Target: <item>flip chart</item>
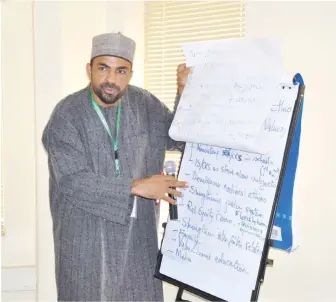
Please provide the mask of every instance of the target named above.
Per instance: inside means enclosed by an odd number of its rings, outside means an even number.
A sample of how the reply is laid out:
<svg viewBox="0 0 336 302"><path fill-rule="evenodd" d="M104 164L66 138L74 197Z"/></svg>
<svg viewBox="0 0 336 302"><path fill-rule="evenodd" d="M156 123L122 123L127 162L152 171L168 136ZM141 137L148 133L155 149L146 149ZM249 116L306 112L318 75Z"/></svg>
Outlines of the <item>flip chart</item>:
<svg viewBox="0 0 336 302"><path fill-rule="evenodd" d="M220 298L232 302L249 302L256 284L267 233L270 223L284 159L289 130L298 93L298 85L293 84L290 77L282 72L277 45L271 41L251 41L239 40L226 43L201 43L197 45L186 45L184 49L188 65L194 68L182 97L169 133L173 139L185 141L186 145L181 162L178 179L189 182L189 188L185 190L183 196L177 199L179 217L178 221L168 221L161 249L162 255L159 273ZM276 55L271 56L272 50Z"/></svg>

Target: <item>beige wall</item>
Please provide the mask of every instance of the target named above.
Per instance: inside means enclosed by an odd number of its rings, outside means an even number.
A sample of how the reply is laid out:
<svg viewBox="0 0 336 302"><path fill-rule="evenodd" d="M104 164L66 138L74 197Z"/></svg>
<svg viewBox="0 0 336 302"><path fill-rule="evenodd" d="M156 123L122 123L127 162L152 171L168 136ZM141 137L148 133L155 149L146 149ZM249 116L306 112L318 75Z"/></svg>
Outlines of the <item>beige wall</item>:
<svg viewBox="0 0 336 302"><path fill-rule="evenodd" d="M336 227L336 221L335 217L336 207L334 192L336 163L334 156L336 152L336 142L335 138L336 128L334 113L336 109L335 97L333 91L335 79L334 73L336 69L336 41L335 37L336 19L336 2L285 1L281 2L269 1L258 2L254 1L247 7L247 28L249 37L268 36L275 36L281 39L283 47L283 56L286 72L300 72L304 78L306 87L300 157L295 188L295 194L299 223L299 249L291 255L276 251L272 251L271 255L275 260L275 267L267 269L266 280L261 290L260 301L265 302L299 302L322 301L329 302L335 300L334 288L336 284L335 274L336 262L332 260L336 254L336 244L334 231Z"/></svg>
<svg viewBox="0 0 336 302"><path fill-rule="evenodd" d="M35 117L34 94L33 43L32 5L28 2L21 2L11 1L1 6L1 55L2 93L1 97L3 113L2 118L3 132L2 159L3 175L5 216L5 227L6 233L1 242L2 285L2 301L10 301L17 298L30 302L35 300L36 276L36 189L35 164L36 160L35 151ZM11 29L10 33L7 29Z"/></svg>
<svg viewBox="0 0 336 302"><path fill-rule="evenodd" d="M86 85L85 65L89 56L92 35L105 31L120 30L137 40L137 50L133 83L143 86L144 37L143 32L143 3L139 1L68 2L60 1L36 1L34 9L28 1L5 1L3 5L2 70L4 125L4 137L3 156L5 192L6 224L7 234L2 239L2 266L24 268L37 266L37 285L38 301L55 301L53 250L50 215L48 200L48 175L46 157L40 142L43 128L56 102L66 95ZM250 3L247 12L247 28L249 37L278 36L283 41L285 67L288 72L301 72L307 84L305 103L301 151L295 194L299 217L300 247L292 256L272 250L272 256L275 260L275 267L267 269L266 280L262 287L260 301L265 302L290 301L334 301L333 284L336 267L333 257L336 253L336 246L333 231L336 227L336 221L332 216L335 211L335 199L332 194L333 178L336 162L332 157L336 148L333 138L336 128L333 122L334 100L332 88L334 84L332 73L336 68L335 54L336 50L335 34L336 20L332 15L336 10L336 3L286 2L263 2ZM11 281L16 282L18 275L11 274ZM165 295L173 297L172 291L167 291ZM30 276L34 279L34 272L30 270ZM131 9L126 9L125 5L131 5Z"/></svg>
<svg viewBox="0 0 336 302"><path fill-rule="evenodd" d="M3 113L3 156L5 215L6 236L2 238L2 266L8 267L29 266L35 266L35 186L36 182L35 175L35 117L34 94L34 84L32 30L32 9L30 3L7 2L2 9L2 91ZM10 33L7 28L14 29Z"/></svg>

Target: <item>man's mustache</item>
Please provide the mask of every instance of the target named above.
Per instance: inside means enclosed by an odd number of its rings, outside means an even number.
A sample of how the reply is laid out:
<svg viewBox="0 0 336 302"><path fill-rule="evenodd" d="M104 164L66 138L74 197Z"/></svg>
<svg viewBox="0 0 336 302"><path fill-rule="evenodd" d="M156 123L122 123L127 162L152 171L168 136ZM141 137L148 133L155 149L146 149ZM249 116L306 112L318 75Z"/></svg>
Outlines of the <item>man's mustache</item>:
<svg viewBox="0 0 336 302"><path fill-rule="evenodd" d="M113 83L103 83L101 86L102 89L106 88L115 89L119 91L120 93L120 89L121 90L119 86Z"/></svg>

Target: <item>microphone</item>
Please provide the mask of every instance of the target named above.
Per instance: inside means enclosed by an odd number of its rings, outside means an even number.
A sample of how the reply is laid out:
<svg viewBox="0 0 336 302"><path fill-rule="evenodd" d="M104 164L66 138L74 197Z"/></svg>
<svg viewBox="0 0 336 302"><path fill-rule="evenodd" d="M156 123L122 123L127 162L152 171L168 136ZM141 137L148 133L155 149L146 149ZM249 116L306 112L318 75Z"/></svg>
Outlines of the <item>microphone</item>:
<svg viewBox="0 0 336 302"><path fill-rule="evenodd" d="M164 168L165 168L166 175L173 176L175 177L176 175L176 163L173 161L166 161L165 164ZM169 203L169 208L170 220L177 220L178 218L178 211L176 203L175 205ZM173 196L174 195L169 194L168 195L169 197L175 200L177 199ZM174 187L173 189L175 189Z"/></svg>

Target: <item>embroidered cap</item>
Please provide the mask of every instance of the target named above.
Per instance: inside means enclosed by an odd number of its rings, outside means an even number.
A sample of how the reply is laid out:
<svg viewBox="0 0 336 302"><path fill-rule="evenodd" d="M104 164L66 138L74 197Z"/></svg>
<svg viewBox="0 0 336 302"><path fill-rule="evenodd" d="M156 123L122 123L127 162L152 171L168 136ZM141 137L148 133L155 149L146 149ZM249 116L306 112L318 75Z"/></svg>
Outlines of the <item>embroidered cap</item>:
<svg viewBox="0 0 336 302"><path fill-rule="evenodd" d="M135 41L119 32L115 33L107 33L95 36L92 39L92 44L91 59L92 59L98 56L113 56L122 58L132 63L134 58L135 48L136 44Z"/></svg>

